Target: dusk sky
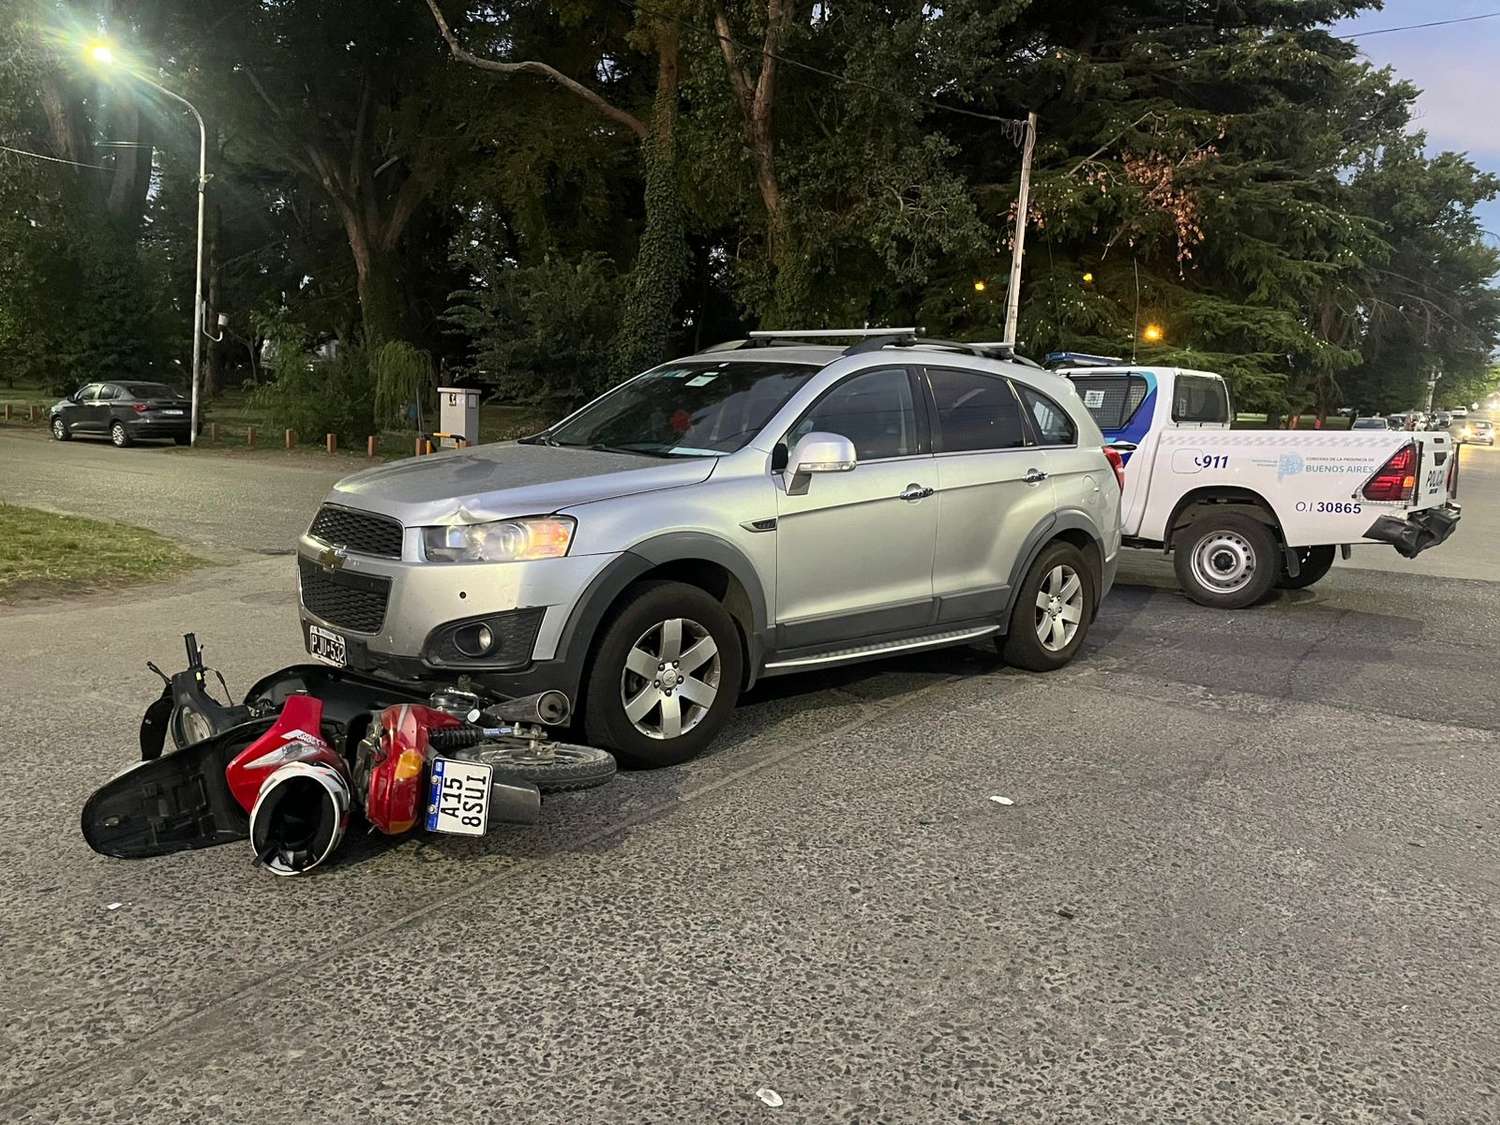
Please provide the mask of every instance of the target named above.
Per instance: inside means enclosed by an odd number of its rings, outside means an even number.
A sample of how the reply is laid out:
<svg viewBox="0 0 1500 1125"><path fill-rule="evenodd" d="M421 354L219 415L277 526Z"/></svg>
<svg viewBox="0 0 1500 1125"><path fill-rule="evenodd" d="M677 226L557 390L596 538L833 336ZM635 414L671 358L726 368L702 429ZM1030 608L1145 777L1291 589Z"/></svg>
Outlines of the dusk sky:
<svg viewBox="0 0 1500 1125"><path fill-rule="evenodd" d="M1430 151L1465 150L1481 169L1500 173L1500 17L1461 24L1364 36L1355 41L1362 53L1377 65L1389 65L1402 77L1412 81L1424 91L1417 104L1416 127L1427 132ZM1335 32L1364 32L1418 23L1500 12L1500 0L1385 0L1384 8L1340 23ZM1500 201L1491 201L1479 210L1491 240L1500 244Z"/></svg>

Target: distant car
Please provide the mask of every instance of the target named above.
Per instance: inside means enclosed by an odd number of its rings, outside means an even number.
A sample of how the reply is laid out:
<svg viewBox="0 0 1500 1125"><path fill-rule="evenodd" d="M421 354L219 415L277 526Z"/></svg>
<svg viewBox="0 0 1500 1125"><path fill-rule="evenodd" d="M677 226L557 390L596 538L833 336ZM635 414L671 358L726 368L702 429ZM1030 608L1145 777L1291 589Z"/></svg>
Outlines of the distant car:
<svg viewBox="0 0 1500 1125"><path fill-rule="evenodd" d="M1469 444L1481 444L1493 447L1495 440L1493 422L1487 419L1466 419L1454 423L1451 432L1456 441Z"/></svg>
<svg viewBox="0 0 1500 1125"><path fill-rule="evenodd" d="M1388 430L1393 428L1386 418L1370 416L1356 418L1351 424L1351 429L1368 430Z"/></svg>
<svg viewBox="0 0 1500 1125"><path fill-rule="evenodd" d="M1462 419L1468 417L1469 413L1468 408L1459 406L1451 409L1450 413L1453 418Z"/></svg>
<svg viewBox="0 0 1500 1125"><path fill-rule="evenodd" d="M191 402L172 388L162 383L122 380L87 385L52 406L50 413L51 433L56 440L65 441L76 435L108 436L115 446L124 448L139 440L170 440L180 445L189 444L191 427Z"/></svg>
<svg viewBox="0 0 1500 1125"><path fill-rule="evenodd" d="M1445 428L1451 425L1454 419L1452 414L1447 411L1436 411L1431 417L1431 428Z"/></svg>

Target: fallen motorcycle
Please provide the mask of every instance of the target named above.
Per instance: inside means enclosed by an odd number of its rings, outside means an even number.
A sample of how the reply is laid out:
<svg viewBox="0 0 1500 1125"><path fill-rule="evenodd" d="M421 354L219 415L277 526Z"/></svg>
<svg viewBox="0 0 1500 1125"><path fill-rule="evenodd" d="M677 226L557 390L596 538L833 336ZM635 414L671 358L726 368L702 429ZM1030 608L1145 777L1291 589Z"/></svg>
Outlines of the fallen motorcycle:
<svg viewBox="0 0 1500 1125"><path fill-rule="evenodd" d="M186 634L188 669L170 676L147 664L164 681L161 695L147 708L140 727L140 761L112 778L89 798L82 813L82 834L96 852L118 858L143 858L249 839L258 864L279 875L300 875L321 865L336 851L355 819L390 837L413 831L478 836L501 824L533 824L539 819L542 793L603 785L615 774L615 761L606 751L555 741L547 729L568 722L570 703L559 691L506 700L483 698L462 683L436 692L318 664L292 665L257 681L239 704L219 701L210 690L211 676L229 696L223 677L206 665L196 636Z"/></svg>

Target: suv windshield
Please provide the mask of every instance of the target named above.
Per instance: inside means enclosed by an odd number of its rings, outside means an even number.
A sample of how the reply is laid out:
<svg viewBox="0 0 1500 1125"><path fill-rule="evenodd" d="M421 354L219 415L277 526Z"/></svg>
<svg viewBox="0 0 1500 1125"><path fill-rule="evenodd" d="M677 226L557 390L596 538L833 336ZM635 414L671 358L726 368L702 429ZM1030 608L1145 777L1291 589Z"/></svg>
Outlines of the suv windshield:
<svg viewBox="0 0 1500 1125"><path fill-rule="evenodd" d="M630 380L568 420L526 441L664 456L715 456L740 450L817 370L817 366L765 361L698 361L663 367Z"/></svg>

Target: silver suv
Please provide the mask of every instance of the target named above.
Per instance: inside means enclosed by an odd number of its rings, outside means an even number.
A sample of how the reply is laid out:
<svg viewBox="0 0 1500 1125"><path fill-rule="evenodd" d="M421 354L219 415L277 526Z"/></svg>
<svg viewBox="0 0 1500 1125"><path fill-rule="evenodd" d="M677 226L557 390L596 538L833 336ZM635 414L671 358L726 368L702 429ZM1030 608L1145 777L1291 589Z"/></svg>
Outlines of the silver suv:
<svg viewBox="0 0 1500 1125"><path fill-rule="evenodd" d="M478 690L505 697L558 689L575 705L590 740L642 765L676 764L700 752L724 725L741 692L763 678L995 637L1007 662L1036 671L1057 668L1075 656L1114 577L1120 540L1119 464L1068 382L992 346L947 344L908 335L875 336L846 347L797 344L764 334L657 367L631 379L534 437L393 463L354 475L336 484L299 544L301 614L308 650L317 657L382 677L447 686L464 677Z"/></svg>

